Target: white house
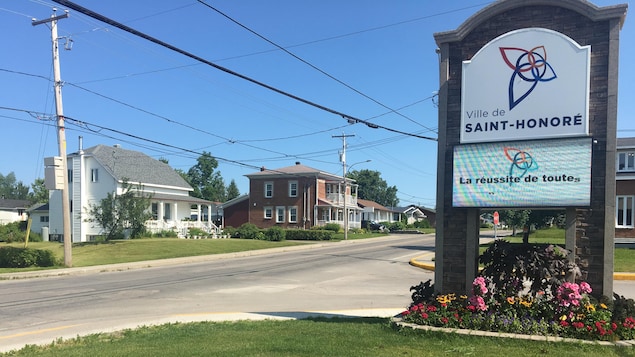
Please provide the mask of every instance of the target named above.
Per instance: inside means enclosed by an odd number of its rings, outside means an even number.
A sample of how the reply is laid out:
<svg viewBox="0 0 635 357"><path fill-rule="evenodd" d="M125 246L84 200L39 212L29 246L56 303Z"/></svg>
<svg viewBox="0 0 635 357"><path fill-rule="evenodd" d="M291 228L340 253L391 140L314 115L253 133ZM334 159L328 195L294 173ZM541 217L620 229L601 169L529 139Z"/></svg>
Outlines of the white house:
<svg viewBox="0 0 635 357"><path fill-rule="evenodd" d="M26 221L27 217L26 211L30 204L29 200L7 199L0 199L0 224L5 224L14 222L19 221Z"/></svg>
<svg viewBox="0 0 635 357"><path fill-rule="evenodd" d="M357 202L358 206L362 209L362 221L390 222L390 223L394 222L394 211L373 201L361 199L358 199Z"/></svg>
<svg viewBox="0 0 635 357"><path fill-rule="evenodd" d="M141 152L123 149L118 145L111 146L97 145L68 155L69 196L71 213L71 234L73 242L90 241L103 234L102 229L94 223L87 222L87 213L91 205L98 205L102 199L106 198L108 193L122 194L125 180L135 187L140 186L144 193L151 195L151 206L147 208L152 212L152 219L146 222L146 228L151 232L170 230L176 231L180 237L186 236L190 227L195 227L203 229L210 233L220 234L220 229L211 222L213 202L189 196L192 187L170 166ZM60 238L63 234L61 191L51 191L49 206L49 232L51 240ZM195 221L191 219L193 210L196 214ZM202 220L203 216L208 220Z"/></svg>

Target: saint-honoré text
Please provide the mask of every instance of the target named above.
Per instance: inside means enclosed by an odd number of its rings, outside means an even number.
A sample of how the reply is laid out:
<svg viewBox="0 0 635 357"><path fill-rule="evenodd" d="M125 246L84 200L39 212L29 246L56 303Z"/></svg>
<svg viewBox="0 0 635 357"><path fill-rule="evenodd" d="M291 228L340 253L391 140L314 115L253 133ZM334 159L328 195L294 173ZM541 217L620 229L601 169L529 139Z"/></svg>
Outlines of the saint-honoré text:
<svg viewBox="0 0 635 357"><path fill-rule="evenodd" d="M564 127L581 126L584 124L582 115L578 114L571 116L555 116L551 117L509 120L494 120L488 121L486 120L475 123L466 123L464 129L466 133L473 133L512 130L513 129L519 130L539 128L549 128ZM473 112L468 112L466 116L470 119L474 117L481 119L488 116L482 114L482 111L480 116Z"/></svg>

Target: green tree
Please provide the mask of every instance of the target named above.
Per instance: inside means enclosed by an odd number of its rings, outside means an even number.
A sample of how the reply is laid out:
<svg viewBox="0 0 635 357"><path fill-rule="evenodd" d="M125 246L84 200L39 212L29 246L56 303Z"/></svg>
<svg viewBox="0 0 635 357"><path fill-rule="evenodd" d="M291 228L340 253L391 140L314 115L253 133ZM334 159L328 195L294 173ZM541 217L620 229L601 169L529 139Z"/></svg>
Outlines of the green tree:
<svg viewBox="0 0 635 357"><path fill-rule="evenodd" d="M37 178L31 186L32 190L29 194L29 200L33 203L45 203L49 201L49 192L45 185L45 180L42 178Z"/></svg>
<svg viewBox="0 0 635 357"><path fill-rule="evenodd" d="M240 194L240 193L235 181L235 180L232 179L226 190L226 201L228 201L241 195Z"/></svg>
<svg viewBox="0 0 635 357"><path fill-rule="evenodd" d="M153 216L149 210L151 199L151 195L143 193L143 186L134 186L130 184L125 180L122 185L124 190L120 196L114 193L108 193L107 197L101 200L99 204L89 204L87 222L97 223L102 228L107 240L122 238L125 236L125 232L129 230L131 238L139 238L145 231L145 222Z"/></svg>
<svg viewBox="0 0 635 357"><path fill-rule="evenodd" d="M399 201L397 197L397 186L388 186L387 182L381 178L379 171L364 169L359 171L355 170L347 174L347 177L355 180L358 185L358 194L359 198L373 201L387 207L398 205Z"/></svg>
<svg viewBox="0 0 635 357"><path fill-rule="evenodd" d="M193 196L207 200L212 201L224 202L226 197L226 190L224 182L219 172L214 170L219 166L217 160L208 152L204 152L197 160L197 164L189 169L187 173L188 179L188 183L194 188Z"/></svg>
<svg viewBox="0 0 635 357"><path fill-rule="evenodd" d="M515 235L518 229L526 226L529 221L529 217L531 212L530 210L500 210L499 213L499 220L507 225L512 228L512 234Z"/></svg>
<svg viewBox="0 0 635 357"><path fill-rule="evenodd" d="M11 172L5 176L0 173L0 198L9 199L20 199L24 200L28 199L29 187L25 185L20 181L17 181L16 177L14 173L15 172Z"/></svg>

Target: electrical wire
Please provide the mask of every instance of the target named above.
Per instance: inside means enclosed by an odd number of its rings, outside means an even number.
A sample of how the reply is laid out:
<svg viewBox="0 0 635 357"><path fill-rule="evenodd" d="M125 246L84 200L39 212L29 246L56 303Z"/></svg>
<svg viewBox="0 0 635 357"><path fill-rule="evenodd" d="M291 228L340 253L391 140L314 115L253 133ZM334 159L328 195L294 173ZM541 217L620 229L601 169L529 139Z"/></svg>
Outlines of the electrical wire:
<svg viewBox="0 0 635 357"><path fill-rule="evenodd" d="M232 22L270 44L276 47L280 50L286 53L292 57L305 64L322 74L342 85L356 93L390 111L390 113L394 113L432 132L435 130L429 128L424 125L401 113L396 109L392 108L373 98L334 76L295 54L282 46L260 34L221 11L215 7L206 3L204 0L198 0L198 2L211 9Z"/></svg>
<svg viewBox="0 0 635 357"><path fill-rule="evenodd" d="M411 136L427 140L436 141L437 139L432 137L409 133L380 125L343 113L282 90L217 64L148 35L116 21L69 1L63 0L52 0L56 3L74 10L124 31L147 40L175 52L205 64L219 70L280 94L287 97L327 112L341 117L351 124L361 123L366 125L371 128L378 128L392 132Z"/></svg>

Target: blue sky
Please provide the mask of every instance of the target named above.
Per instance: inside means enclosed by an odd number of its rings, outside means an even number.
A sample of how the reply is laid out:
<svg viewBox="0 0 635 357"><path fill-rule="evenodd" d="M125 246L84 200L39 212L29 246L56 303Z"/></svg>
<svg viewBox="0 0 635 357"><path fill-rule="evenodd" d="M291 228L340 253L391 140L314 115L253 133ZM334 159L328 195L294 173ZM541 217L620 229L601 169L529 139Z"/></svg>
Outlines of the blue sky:
<svg viewBox="0 0 635 357"><path fill-rule="evenodd" d="M414 204L435 207L436 165L436 142L348 122L340 116L304 104L171 51L71 10L70 17L58 22L59 36L72 40L72 50L60 52L64 111L68 118L66 134L69 154L78 150L78 136L82 136L85 149L98 144L121 144L124 148L141 151L153 157L168 159L171 166L185 171L195 164L199 152L207 151L219 159L219 170L227 185L234 178L242 194L249 190L246 175L263 166L272 169L300 163L334 174L343 172L339 157L343 141L332 136L349 135L346 162L352 169L378 170L389 185L397 186L400 205ZM438 87L438 59L433 34L454 29L490 1L445 1L279 0L205 1L226 16L194 0L113 1L75 0L77 4L228 69L333 110L398 131L437 138L437 111L433 97ZM51 16L53 6L62 14L64 8L48 0L0 0L0 21L4 33L0 67L0 121L2 128L0 174L14 173L25 185L44 175L43 158L58 154L52 81L51 34L46 25L31 26L31 18L44 19ZM628 17L621 32L618 125L618 137L635 136L634 67L630 65L635 39L633 20ZM596 6L616 5L621 2L596 0ZM274 44L245 30L246 26ZM294 57L273 44L286 48Z"/></svg>

